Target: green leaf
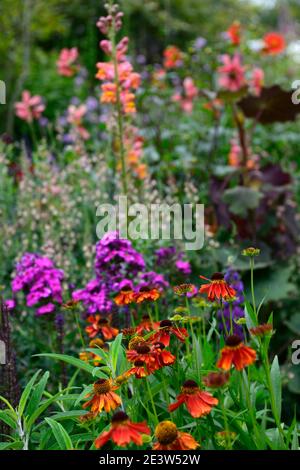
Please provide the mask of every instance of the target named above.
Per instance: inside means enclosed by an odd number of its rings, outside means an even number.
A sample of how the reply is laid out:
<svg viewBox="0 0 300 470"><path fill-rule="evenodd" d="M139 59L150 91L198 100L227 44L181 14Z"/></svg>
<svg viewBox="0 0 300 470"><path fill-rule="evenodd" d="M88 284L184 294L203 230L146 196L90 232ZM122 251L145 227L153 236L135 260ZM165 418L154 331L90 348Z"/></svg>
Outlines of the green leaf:
<svg viewBox="0 0 300 470"><path fill-rule="evenodd" d="M119 333L112 343L110 343L110 357L112 369L112 373L115 374L117 365L117 363L120 352L122 352L122 348L121 344L122 340L122 333Z"/></svg>
<svg viewBox="0 0 300 470"><path fill-rule="evenodd" d="M27 428L29 432L32 426L38 418L51 404L55 402L57 398L68 390L70 389L68 388L61 391L60 391L56 394L41 404L37 410L29 417L27 423Z"/></svg>
<svg viewBox="0 0 300 470"><path fill-rule="evenodd" d="M92 375L93 373L94 367L83 361L74 357L62 354L48 353L42 353L44 354L39 354L35 356L41 356L48 357L65 362L75 367L85 371ZM107 375L98 370L97 374L95 374L97 377L102 378L107 378Z"/></svg>
<svg viewBox="0 0 300 470"><path fill-rule="evenodd" d="M3 410L5 411L0 411L0 421L2 421L6 424L13 429L15 429L17 425L15 417L10 410Z"/></svg>
<svg viewBox="0 0 300 470"><path fill-rule="evenodd" d="M28 400L33 387L38 375L40 374L41 370L38 370L30 380L26 386L22 394L19 402L18 411L19 418L21 418L22 417Z"/></svg>
<svg viewBox="0 0 300 470"><path fill-rule="evenodd" d="M14 441L12 442L0 442L0 451L5 450L11 450L9 449L16 450L22 450L24 445L24 443L20 441Z"/></svg>
<svg viewBox="0 0 300 470"><path fill-rule="evenodd" d="M262 197L262 193L252 188L237 186L238 187L227 189L224 193L224 199L225 203L229 205L229 209L233 214L241 216L247 216L248 210L257 208Z"/></svg>
<svg viewBox="0 0 300 470"><path fill-rule="evenodd" d="M281 376L279 364L277 354L274 358L271 368L271 379L273 391L274 391L275 401L276 408L279 420L280 422L281 416L281 409L282 391Z"/></svg>
<svg viewBox="0 0 300 470"><path fill-rule="evenodd" d="M50 375L48 371L46 371L36 386L33 392L27 407L26 411L26 415L30 416L37 408L40 402Z"/></svg>
<svg viewBox="0 0 300 470"><path fill-rule="evenodd" d="M61 450L69 450L73 449L73 446L72 441L69 435L62 425L51 418L45 418L45 420L49 425L51 428L55 438Z"/></svg>
<svg viewBox="0 0 300 470"><path fill-rule="evenodd" d="M255 313L251 305L247 300L245 303L244 313L248 330L251 330L249 329L255 327L258 325L258 321L256 317Z"/></svg>
<svg viewBox="0 0 300 470"><path fill-rule="evenodd" d="M57 421L58 420L62 420L76 418L76 419L81 416L86 414L87 412L84 410L69 410L71 411L60 412L55 414L51 416L51 418Z"/></svg>

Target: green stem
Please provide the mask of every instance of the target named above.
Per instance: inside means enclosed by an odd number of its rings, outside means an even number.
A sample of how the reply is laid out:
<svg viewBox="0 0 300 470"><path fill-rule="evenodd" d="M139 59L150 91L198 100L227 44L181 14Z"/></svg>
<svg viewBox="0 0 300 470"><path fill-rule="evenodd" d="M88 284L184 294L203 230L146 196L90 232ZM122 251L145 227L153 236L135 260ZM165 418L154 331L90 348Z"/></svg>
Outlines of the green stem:
<svg viewBox="0 0 300 470"><path fill-rule="evenodd" d="M110 33L110 38L112 46L112 58L114 69L114 80L116 87L116 101L117 117L118 135L120 148L120 152L122 173L122 178L123 192L125 196L127 193L127 179L125 157L124 140L124 136L123 119L121 98L120 91L120 84L119 77L117 56L116 43L115 31L112 26Z"/></svg>
<svg viewBox="0 0 300 470"><path fill-rule="evenodd" d="M152 394L150 385L148 380L147 378L145 379L148 393L151 403L153 411L156 421L156 425L157 425L159 421L158 418L156 408L154 403L153 396Z"/></svg>
<svg viewBox="0 0 300 470"><path fill-rule="evenodd" d="M80 338L82 345L83 348L86 348L85 343L83 338L81 329L78 316L78 314L75 310L74 315L75 315L75 319L76 323Z"/></svg>
<svg viewBox="0 0 300 470"><path fill-rule="evenodd" d="M250 264L251 282L251 291L252 301L253 309L256 317L256 304L255 300L254 285L254 261L253 257L250 257Z"/></svg>

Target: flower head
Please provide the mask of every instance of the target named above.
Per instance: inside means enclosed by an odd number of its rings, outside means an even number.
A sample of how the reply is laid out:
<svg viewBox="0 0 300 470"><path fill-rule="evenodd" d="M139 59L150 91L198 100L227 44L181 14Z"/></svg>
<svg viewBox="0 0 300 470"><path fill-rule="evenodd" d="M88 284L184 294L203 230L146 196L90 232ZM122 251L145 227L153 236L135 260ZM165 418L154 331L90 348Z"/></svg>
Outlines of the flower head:
<svg viewBox="0 0 300 470"><path fill-rule="evenodd" d="M252 247L248 247L242 251L242 255L248 257L255 257L259 255L260 253L260 249L258 248Z"/></svg>
<svg viewBox="0 0 300 470"><path fill-rule="evenodd" d="M182 284L173 287L173 290L176 295L181 296L185 295L189 293L194 293L195 288L196 287L192 284L184 283L186 284Z"/></svg>
<svg viewBox="0 0 300 470"><path fill-rule="evenodd" d="M188 411L194 418L198 418L205 415L210 414L212 407L218 404L218 400L211 395L211 394L200 389L195 381L191 380L187 380L183 385L181 389L181 393L177 397L177 401L169 406L169 411L173 411L183 404L187 406Z"/></svg>
<svg viewBox="0 0 300 470"><path fill-rule="evenodd" d="M193 450L200 446L190 434L179 431L174 423L166 420L158 424L155 430L155 436L158 442L155 443L153 447L154 450Z"/></svg>
<svg viewBox="0 0 300 470"><path fill-rule="evenodd" d="M203 279L210 281L208 284L205 284L200 287L199 292L207 294L208 300L211 301L215 301L215 299L222 299L226 300L235 297L236 293L235 289L229 286L229 285L224 279L224 275L221 273L214 273L211 280L210 280L202 276L199 276Z"/></svg>
<svg viewBox="0 0 300 470"><path fill-rule="evenodd" d="M236 54L231 58L228 54L224 54L222 58L223 65L218 68L219 78L218 82L221 87L227 90L232 92L236 92L242 88L245 84L245 68L242 66L240 57Z"/></svg>
<svg viewBox="0 0 300 470"><path fill-rule="evenodd" d="M150 332L157 329L159 327L159 323L157 322L153 322L148 314L144 314L142 317L142 319L138 326L136 328L138 334L140 335L146 332Z"/></svg>
<svg viewBox="0 0 300 470"><path fill-rule="evenodd" d="M233 45L237 46L240 44L241 40L241 25L238 21L234 21L231 25L226 32L226 34Z"/></svg>
<svg viewBox="0 0 300 470"><path fill-rule="evenodd" d="M131 421L126 413L122 411L118 411L112 417L110 429L101 433L95 441L95 447L100 448L111 439L117 446L124 447L128 445L132 442L136 445L143 445L143 434L150 435L151 431L145 422L139 423L134 423Z"/></svg>
<svg viewBox="0 0 300 470"><path fill-rule="evenodd" d="M21 119L31 124L34 119L39 119L45 109L45 105L42 102L42 97L38 95L32 96L29 91L25 90L22 93L22 99L20 102L16 102L15 105L16 115Z"/></svg>
<svg viewBox="0 0 300 470"><path fill-rule="evenodd" d="M232 365L238 370L241 370L247 366L252 364L256 359L256 352L251 348L245 345L241 340L239 336L235 335L229 335L226 340L226 345L221 351L221 356L217 363L217 367L221 368L225 370L229 370Z"/></svg>
<svg viewBox="0 0 300 470"><path fill-rule="evenodd" d="M263 52L268 55L275 55L279 54L285 50L286 44L284 36L282 34L275 32L271 32L264 35L263 40L264 44L263 48Z"/></svg>
<svg viewBox="0 0 300 470"><path fill-rule="evenodd" d="M212 388L219 388L224 386L229 380L229 373L227 372L212 372L207 375L208 376L203 377L203 382L207 387Z"/></svg>
<svg viewBox="0 0 300 470"><path fill-rule="evenodd" d="M176 68L181 66L182 64L182 53L178 47L170 45L165 49L163 54L164 56L164 67L168 69L171 68Z"/></svg>
<svg viewBox="0 0 300 470"><path fill-rule="evenodd" d="M90 338L94 338L97 334L101 333L105 341L106 340L111 340L118 335L119 330L118 329L111 326L110 322L110 318L101 317L100 315L97 315L93 316L89 316L86 321L92 325L86 327L86 331Z"/></svg>
<svg viewBox="0 0 300 470"><path fill-rule="evenodd" d="M270 334L272 334L273 330L273 328L272 324L265 323L267 324L262 324L257 326L257 327L250 328L250 332L252 336L257 336L261 337Z"/></svg>
<svg viewBox="0 0 300 470"><path fill-rule="evenodd" d="M109 379L100 379L94 383L93 392L88 394L87 397L92 396L92 398L83 405L83 408L91 407L91 411L96 415L100 413L104 409L107 413L115 409L120 406L122 402L121 399L114 391L118 389L118 386L112 384L112 381Z"/></svg>
<svg viewBox="0 0 300 470"><path fill-rule="evenodd" d="M159 324L159 328L157 332L155 332L151 339L152 342L160 342L164 344L165 346L169 346L170 342L170 337L172 334L176 336L179 341L184 342L188 336L188 331L184 328L177 327L171 320L162 320Z"/></svg>
<svg viewBox="0 0 300 470"><path fill-rule="evenodd" d="M78 57L78 48L74 47L70 49L65 48L61 50L57 63L57 67L59 75L70 77L74 75L77 71L78 67L75 63Z"/></svg>
<svg viewBox="0 0 300 470"><path fill-rule="evenodd" d="M119 306L127 305L133 302L134 300L134 293L130 286L125 286L114 299L115 303Z"/></svg>
<svg viewBox="0 0 300 470"><path fill-rule="evenodd" d="M160 296L161 295L158 289L154 288L146 287L141 287L138 292L134 294L134 301L137 303L141 303L147 301L156 301Z"/></svg>
<svg viewBox="0 0 300 470"><path fill-rule="evenodd" d="M264 72L261 68L255 67L252 72L252 76L250 82L250 86L255 96L260 96L261 91L264 83Z"/></svg>

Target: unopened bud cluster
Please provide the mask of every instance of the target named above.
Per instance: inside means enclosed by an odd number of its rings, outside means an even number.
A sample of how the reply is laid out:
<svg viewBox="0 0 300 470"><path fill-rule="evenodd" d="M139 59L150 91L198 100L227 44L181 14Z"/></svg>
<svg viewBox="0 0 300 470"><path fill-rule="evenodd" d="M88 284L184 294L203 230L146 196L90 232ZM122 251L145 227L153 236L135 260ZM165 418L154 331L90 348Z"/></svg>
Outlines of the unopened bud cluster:
<svg viewBox="0 0 300 470"><path fill-rule="evenodd" d="M123 12L118 11L118 5L116 4L112 5L106 4L105 5L106 10L107 8L108 14L105 18L104 16L100 17L97 23L97 26L102 33L102 34L107 35L110 29L114 28L115 32L120 30L122 26L122 22Z"/></svg>

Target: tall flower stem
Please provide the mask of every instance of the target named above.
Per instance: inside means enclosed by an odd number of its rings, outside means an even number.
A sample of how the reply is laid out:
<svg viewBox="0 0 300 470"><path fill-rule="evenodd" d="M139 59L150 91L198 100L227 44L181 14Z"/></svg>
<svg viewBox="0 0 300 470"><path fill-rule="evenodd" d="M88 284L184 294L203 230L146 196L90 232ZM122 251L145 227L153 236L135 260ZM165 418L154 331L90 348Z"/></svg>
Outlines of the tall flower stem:
<svg viewBox="0 0 300 470"><path fill-rule="evenodd" d="M121 167L122 175L122 182L123 192L125 196L127 193L127 176L125 159L124 138L124 133L123 118L121 98L120 89L120 83L119 76L117 55L116 40L116 33L114 27L111 27L109 37L112 47L112 58L114 69L114 82L116 86L116 101L117 121L118 135L120 150ZM110 6L112 6L112 2L110 0Z"/></svg>
<svg viewBox="0 0 300 470"><path fill-rule="evenodd" d="M252 301L253 309L256 317L256 304L255 300L254 285L254 258L252 257L250 257L250 266L251 284L251 291Z"/></svg>

